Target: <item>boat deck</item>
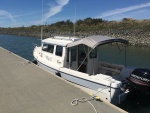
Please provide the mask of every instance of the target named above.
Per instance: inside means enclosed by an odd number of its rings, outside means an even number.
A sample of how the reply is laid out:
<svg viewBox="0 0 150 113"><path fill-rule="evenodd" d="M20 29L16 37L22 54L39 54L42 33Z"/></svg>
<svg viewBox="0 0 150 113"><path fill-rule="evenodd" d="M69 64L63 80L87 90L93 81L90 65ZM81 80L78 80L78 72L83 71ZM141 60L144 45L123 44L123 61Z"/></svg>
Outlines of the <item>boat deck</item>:
<svg viewBox="0 0 150 113"><path fill-rule="evenodd" d="M75 86L64 80L48 72L20 57L0 47L0 101L0 113L95 113L94 109L93 108L88 102L80 103L76 106L71 106L71 101L77 98L85 97L89 99L90 95ZM126 112L116 107L110 104L104 102L93 100L91 101L90 101L95 107L98 112L99 113L117 113Z"/></svg>

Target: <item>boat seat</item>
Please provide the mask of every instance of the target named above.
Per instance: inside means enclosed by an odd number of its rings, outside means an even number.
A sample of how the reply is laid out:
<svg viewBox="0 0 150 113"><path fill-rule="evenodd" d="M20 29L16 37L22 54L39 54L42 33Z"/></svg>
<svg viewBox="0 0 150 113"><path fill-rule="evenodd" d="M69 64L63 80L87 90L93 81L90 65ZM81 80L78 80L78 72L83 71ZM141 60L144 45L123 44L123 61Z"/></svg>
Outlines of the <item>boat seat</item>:
<svg viewBox="0 0 150 113"><path fill-rule="evenodd" d="M120 74L120 73L122 69L123 68L119 65L112 64L103 62L100 62L99 65L99 71L100 73L112 76Z"/></svg>

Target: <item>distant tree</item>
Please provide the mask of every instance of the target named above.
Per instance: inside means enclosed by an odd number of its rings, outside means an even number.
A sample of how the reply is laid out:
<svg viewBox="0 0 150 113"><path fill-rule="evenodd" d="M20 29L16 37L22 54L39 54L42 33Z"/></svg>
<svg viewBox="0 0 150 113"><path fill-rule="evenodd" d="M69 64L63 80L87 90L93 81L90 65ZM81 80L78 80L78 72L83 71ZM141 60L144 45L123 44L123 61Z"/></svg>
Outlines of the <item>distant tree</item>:
<svg viewBox="0 0 150 113"><path fill-rule="evenodd" d="M122 21L132 21L134 19L130 18L123 18Z"/></svg>
<svg viewBox="0 0 150 113"><path fill-rule="evenodd" d="M76 26L77 24L79 26L84 24L83 20L77 20L76 22Z"/></svg>
<svg viewBox="0 0 150 113"><path fill-rule="evenodd" d="M93 20L91 17L89 17L83 20L86 25L91 25Z"/></svg>
<svg viewBox="0 0 150 113"><path fill-rule="evenodd" d="M93 19L92 24L96 25L100 23L105 22L100 18L95 18L97 19Z"/></svg>
<svg viewBox="0 0 150 113"><path fill-rule="evenodd" d="M73 22L69 21L71 20L66 20L65 22L66 26L70 26L69 27L73 26Z"/></svg>

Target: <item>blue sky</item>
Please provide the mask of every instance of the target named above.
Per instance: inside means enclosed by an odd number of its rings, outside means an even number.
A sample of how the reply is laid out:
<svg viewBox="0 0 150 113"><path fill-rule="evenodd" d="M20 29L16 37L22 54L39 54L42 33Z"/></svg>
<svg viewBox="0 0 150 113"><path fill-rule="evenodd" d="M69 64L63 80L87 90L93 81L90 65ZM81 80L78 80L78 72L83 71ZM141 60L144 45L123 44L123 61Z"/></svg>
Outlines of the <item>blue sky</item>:
<svg viewBox="0 0 150 113"><path fill-rule="evenodd" d="M112 21L110 20L115 20L119 21L123 18L146 19L150 19L150 0L1 0L0 3L0 27L14 27L25 26L38 25L42 23L45 24L50 24L59 21L71 19L69 20L73 21L81 19L84 19L88 17L95 18L103 18L101 19ZM42 16L42 5L43 7L43 19Z"/></svg>

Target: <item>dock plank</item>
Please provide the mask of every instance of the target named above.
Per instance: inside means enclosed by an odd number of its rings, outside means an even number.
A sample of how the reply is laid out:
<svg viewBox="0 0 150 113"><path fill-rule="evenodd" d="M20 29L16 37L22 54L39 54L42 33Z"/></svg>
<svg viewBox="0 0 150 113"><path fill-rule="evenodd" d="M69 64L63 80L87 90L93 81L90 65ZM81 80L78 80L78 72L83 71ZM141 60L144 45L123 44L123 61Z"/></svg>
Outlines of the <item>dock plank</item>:
<svg viewBox="0 0 150 113"><path fill-rule="evenodd" d="M95 113L95 112L91 105L87 102L83 103L79 103L76 107L71 105L71 101L76 98L86 97L89 98L90 96L86 93L80 89L63 80L33 64L22 58L0 47L0 113ZM90 101L95 107L98 112L99 113L117 113L126 112L122 110L104 102L101 102L93 100L91 101Z"/></svg>

